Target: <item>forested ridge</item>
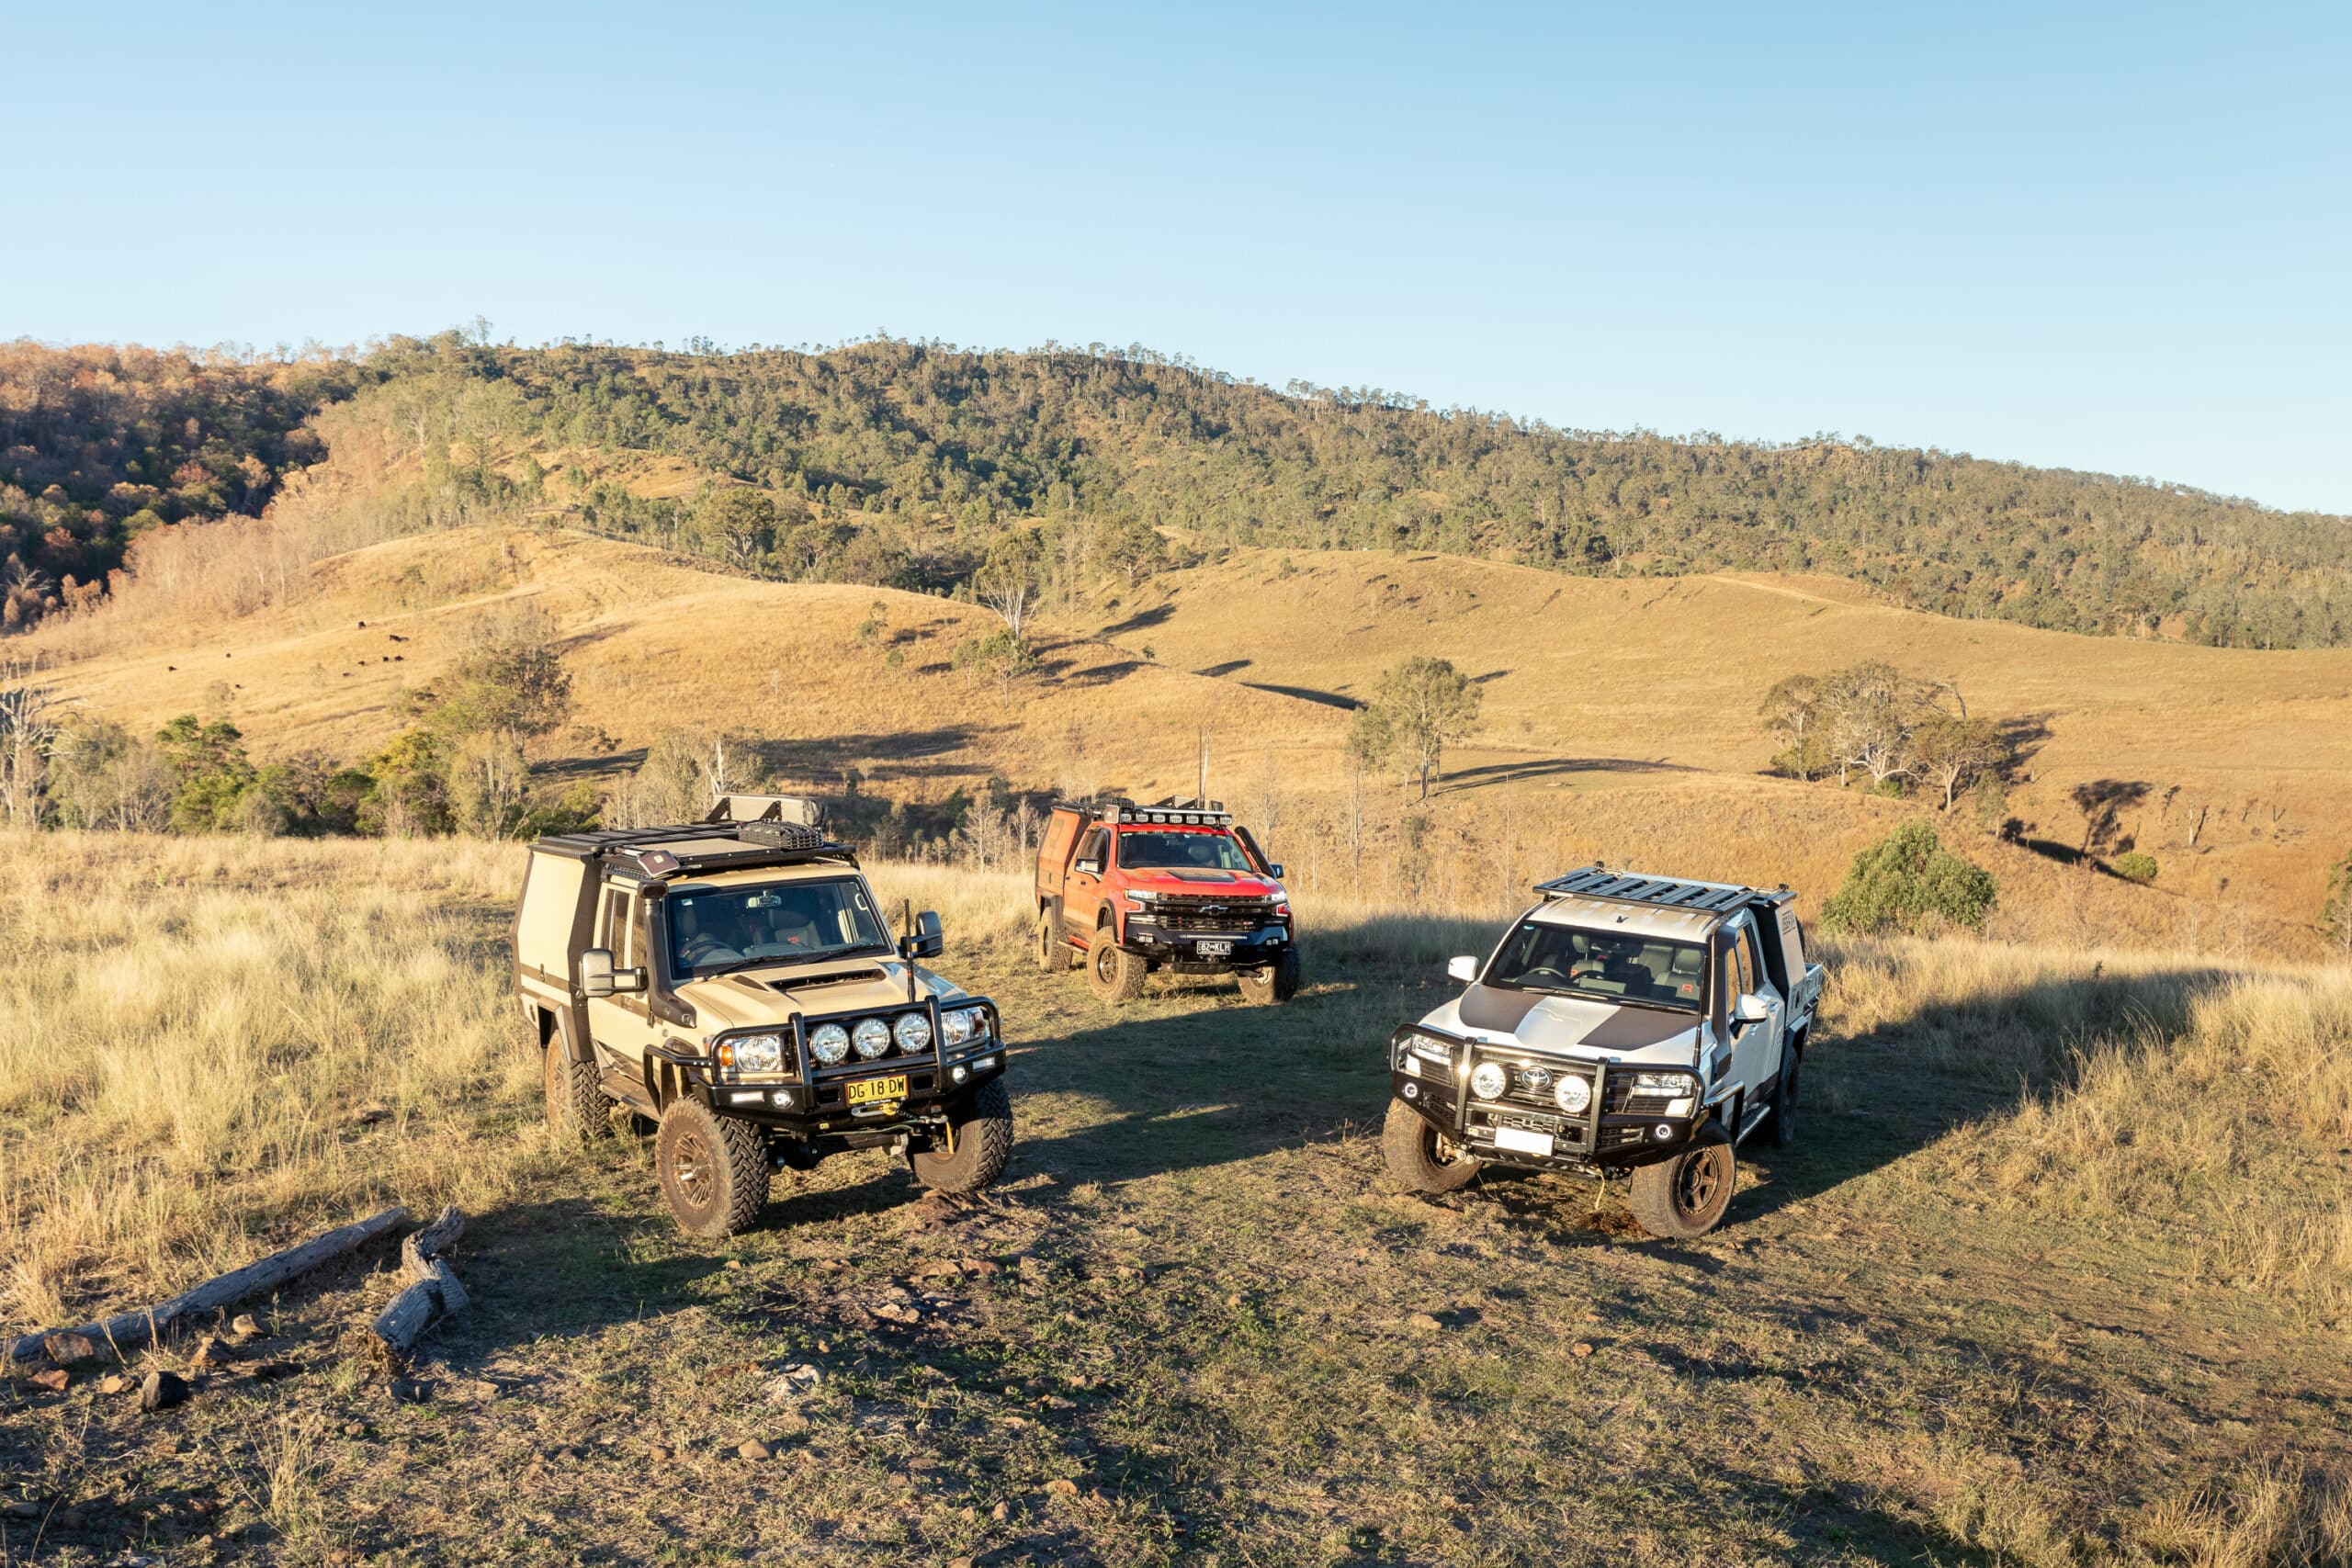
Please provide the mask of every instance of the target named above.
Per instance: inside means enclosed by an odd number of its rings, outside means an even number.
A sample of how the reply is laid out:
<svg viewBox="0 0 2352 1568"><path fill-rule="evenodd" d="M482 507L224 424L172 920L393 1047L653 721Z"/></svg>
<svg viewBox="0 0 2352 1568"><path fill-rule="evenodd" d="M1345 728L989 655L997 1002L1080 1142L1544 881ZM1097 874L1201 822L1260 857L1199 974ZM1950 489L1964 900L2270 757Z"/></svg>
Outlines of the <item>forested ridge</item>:
<svg viewBox="0 0 2352 1568"><path fill-rule="evenodd" d="M2179 487L1834 439L1797 445L1570 431L1360 389L1258 386L1137 348L981 352L886 339L824 351L636 348L570 343L519 349L453 334L392 341L355 360L267 361L142 378L110 350L9 348L0 362L0 536L20 575L103 571L142 528L254 508L288 468L318 455L300 415L338 402L321 433L369 429L391 449L410 448L432 482L775 574L945 586L964 578L1007 529L1169 528L1202 552L1226 546L1426 549L1498 557L1577 574L1652 576L1719 570L1827 572L1868 583L1906 607L2085 632L2271 648L2352 642L2352 530L2337 516L2280 513ZM709 479L698 495L649 501L609 461L632 453L681 458Z"/></svg>

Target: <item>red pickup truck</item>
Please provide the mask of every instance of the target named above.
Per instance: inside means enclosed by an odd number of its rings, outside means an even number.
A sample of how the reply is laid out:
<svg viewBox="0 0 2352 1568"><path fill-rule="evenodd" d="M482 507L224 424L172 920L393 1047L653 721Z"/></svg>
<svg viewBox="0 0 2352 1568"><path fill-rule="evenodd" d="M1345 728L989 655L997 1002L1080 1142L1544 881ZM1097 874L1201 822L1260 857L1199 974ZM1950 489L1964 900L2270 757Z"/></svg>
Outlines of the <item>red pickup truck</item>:
<svg viewBox="0 0 2352 1568"><path fill-rule="evenodd" d="M1289 1000L1300 985L1300 964L1291 908L1281 873L1219 802L1176 798L1143 806L1124 797L1055 806L1041 841L1035 878L1035 956L1042 971L1065 971L1074 952L1082 956L1092 989L1110 1000L1130 1000L1142 993L1148 974L1233 975L1246 1001L1268 1004Z"/></svg>

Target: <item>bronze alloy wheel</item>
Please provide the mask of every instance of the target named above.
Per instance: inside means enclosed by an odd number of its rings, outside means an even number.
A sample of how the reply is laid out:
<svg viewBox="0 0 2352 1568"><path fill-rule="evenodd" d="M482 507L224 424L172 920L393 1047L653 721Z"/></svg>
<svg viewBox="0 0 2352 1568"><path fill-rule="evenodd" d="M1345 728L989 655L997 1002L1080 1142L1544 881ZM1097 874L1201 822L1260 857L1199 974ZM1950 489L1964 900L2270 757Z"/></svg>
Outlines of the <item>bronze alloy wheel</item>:
<svg viewBox="0 0 2352 1568"><path fill-rule="evenodd" d="M1726 1172L1724 1168L1729 1162L1701 1155L1679 1161L1675 1184L1675 1201L1678 1212L1688 1220L1706 1213L1713 1206Z"/></svg>
<svg viewBox="0 0 2352 1568"><path fill-rule="evenodd" d="M696 1129L682 1129L673 1145L672 1162L673 1178L682 1192L696 1210L708 1208L717 1184L710 1151Z"/></svg>

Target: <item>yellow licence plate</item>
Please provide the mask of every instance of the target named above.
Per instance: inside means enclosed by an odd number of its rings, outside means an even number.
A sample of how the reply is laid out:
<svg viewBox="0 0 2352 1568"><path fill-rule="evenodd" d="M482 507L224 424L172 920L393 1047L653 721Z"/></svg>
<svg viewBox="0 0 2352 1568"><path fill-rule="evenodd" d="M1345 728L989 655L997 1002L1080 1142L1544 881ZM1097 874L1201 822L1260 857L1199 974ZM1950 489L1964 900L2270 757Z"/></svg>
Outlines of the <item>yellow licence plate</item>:
<svg viewBox="0 0 2352 1568"><path fill-rule="evenodd" d="M910 1080L906 1075L894 1075L888 1077L850 1081L846 1089L846 1103L852 1106L902 1100L908 1096Z"/></svg>

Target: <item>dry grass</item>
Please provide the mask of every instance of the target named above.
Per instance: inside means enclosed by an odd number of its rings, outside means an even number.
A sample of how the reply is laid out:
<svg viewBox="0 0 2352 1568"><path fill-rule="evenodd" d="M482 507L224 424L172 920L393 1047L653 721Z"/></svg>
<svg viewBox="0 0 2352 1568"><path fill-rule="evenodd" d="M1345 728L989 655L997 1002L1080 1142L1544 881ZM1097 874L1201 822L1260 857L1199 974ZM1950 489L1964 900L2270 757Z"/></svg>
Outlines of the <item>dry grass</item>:
<svg viewBox="0 0 2352 1568"><path fill-rule="evenodd" d="M387 1199L467 1205L472 1315L430 1343L441 1399L399 1406L334 1342L383 1297L372 1280L292 1297L273 1314L273 1350L310 1368L284 1384L218 1376L173 1420L141 1422L90 1393L0 1399L0 1462L25 1497L81 1499L71 1551L172 1540L156 1503L203 1500L211 1549L173 1554L312 1562L343 1551L424 1562L461 1541L518 1562L754 1551L899 1562L995 1553L1145 1563L1871 1562L2325 1563L2344 1557L2346 1494L2324 1457L2340 1351L2316 1243L2289 1227L2312 1193L2268 1178L2341 1137L2340 1101L2276 1093L2295 1081L2337 1086L2352 1022L2341 974L1953 941L1839 947L1798 1150L1746 1150L1747 1181L1725 1230L1691 1248L1644 1243L1579 1182L1493 1179L1439 1204L1385 1194L1370 1131L1385 1089L1378 1042L1443 994L1434 965L1492 937L1492 921L1371 904L1308 906L1310 990L1286 1010L1242 1008L1228 987L1170 984L1117 1011L1027 963L1022 879L880 866L882 897L944 912L950 975L996 996L1012 1022L1022 1137L1009 1182L984 1205L923 1205L879 1156L848 1156L781 1186L770 1227L718 1247L679 1238L661 1213L639 1143L561 1151L540 1139L527 1041L504 1003L503 923L519 856L514 845L271 843L63 836L12 840L4 929L25 1028L0 1046L0 1237L13 1324L138 1299ZM829 1371L787 1460L747 1468L732 1446L775 1429L759 1380L798 1359ZM1004 1271L921 1282L915 1262L979 1256ZM893 1329L867 1303L924 1302L922 1329ZM2241 1177L2178 1139L2219 1128ZM85 1427L135 1481L85 1471ZM485 1403L458 1392L481 1376L517 1392ZM391 1117L356 1128L345 1112L378 1099Z"/></svg>

